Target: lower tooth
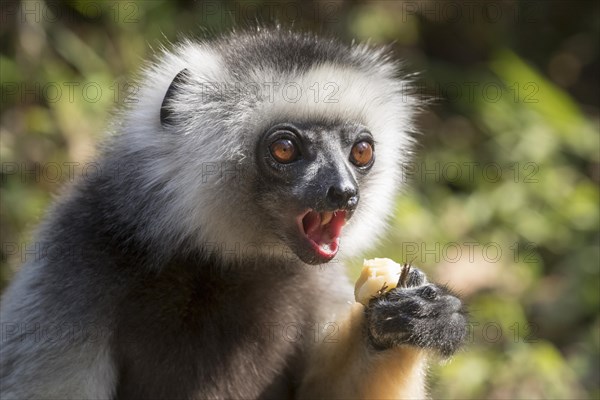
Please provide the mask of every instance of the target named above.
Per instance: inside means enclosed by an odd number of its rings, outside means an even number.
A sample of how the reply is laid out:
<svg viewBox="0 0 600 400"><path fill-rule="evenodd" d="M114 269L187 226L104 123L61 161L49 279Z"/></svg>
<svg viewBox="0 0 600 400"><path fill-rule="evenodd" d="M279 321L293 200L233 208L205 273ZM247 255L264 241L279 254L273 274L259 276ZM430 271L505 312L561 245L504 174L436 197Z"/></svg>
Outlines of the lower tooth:
<svg viewBox="0 0 600 400"><path fill-rule="evenodd" d="M326 251L330 251L330 248L328 244L324 244L321 246L322 250Z"/></svg>

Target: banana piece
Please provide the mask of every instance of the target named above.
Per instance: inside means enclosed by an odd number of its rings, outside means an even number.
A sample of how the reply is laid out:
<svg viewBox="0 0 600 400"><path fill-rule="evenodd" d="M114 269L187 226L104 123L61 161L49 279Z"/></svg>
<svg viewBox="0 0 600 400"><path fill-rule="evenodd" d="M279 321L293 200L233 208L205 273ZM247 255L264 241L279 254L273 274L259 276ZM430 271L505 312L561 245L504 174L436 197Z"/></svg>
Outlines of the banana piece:
<svg viewBox="0 0 600 400"><path fill-rule="evenodd" d="M359 277L356 282L354 292L356 301L366 306L372 298L382 294L394 288L396 288L399 282L402 286L408 274L410 267L408 264L401 265L388 258L376 258L368 260L364 260L363 264L363 268Z"/></svg>

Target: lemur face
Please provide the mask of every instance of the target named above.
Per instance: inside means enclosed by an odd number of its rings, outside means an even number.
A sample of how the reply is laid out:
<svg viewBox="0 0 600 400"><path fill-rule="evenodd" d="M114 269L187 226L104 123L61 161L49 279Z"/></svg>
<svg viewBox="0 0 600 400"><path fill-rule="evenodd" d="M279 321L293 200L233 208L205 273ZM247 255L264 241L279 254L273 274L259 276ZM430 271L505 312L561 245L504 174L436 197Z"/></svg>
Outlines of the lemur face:
<svg viewBox="0 0 600 400"><path fill-rule="evenodd" d="M269 199L269 208L278 220L275 225L280 227L278 235L302 261L312 264L327 262L334 258L339 250L344 227L361 205L361 185L367 177L375 161L375 145L373 137L367 128L359 124L322 123L306 121L280 123L268 128L257 143L256 160L260 176L258 193L270 193L263 196Z"/></svg>

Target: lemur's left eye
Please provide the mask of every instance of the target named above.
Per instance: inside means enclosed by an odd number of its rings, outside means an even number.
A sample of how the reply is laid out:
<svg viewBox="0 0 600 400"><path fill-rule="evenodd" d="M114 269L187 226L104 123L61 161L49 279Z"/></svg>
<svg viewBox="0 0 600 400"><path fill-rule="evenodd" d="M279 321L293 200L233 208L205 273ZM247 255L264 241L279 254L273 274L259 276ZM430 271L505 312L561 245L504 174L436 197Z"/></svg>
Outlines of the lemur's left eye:
<svg viewBox="0 0 600 400"><path fill-rule="evenodd" d="M289 139L279 139L270 144L270 152L274 159L280 163L285 164L290 163L294 161L298 158L299 152L297 147L293 141Z"/></svg>
<svg viewBox="0 0 600 400"><path fill-rule="evenodd" d="M351 150L351 155L350 159L352 163L359 167L363 167L369 165L373 159L373 148L372 144L367 141L363 140L354 144Z"/></svg>

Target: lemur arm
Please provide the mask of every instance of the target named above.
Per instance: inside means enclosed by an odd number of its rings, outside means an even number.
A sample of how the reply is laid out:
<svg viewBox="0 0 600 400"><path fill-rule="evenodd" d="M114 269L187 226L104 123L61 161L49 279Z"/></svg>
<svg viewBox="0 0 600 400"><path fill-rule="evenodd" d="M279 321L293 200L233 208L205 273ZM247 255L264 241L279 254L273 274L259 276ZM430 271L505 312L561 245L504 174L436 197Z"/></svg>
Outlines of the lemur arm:
<svg viewBox="0 0 600 400"><path fill-rule="evenodd" d="M466 312L460 299L447 287L429 283L420 269L404 266L397 285L385 292L387 284L379 279L377 274L363 280L359 279L357 286L363 288L364 282L374 283L367 287L367 296L361 296L361 289L355 292L356 298L363 303L349 304L338 324L337 340L320 342L313 348L307 370L299 392L299 398L366 398L422 399L427 397L425 386L426 358L431 350L445 357L449 357L460 347L466 336ZM390 277L384 275L383 279L389 281Z"/></svg>
<svg viewBox="0 0 600 400"><path fill-rule="evenodd" d="M384 350L376 350L369 343L366 333L366 320L364 306L358 302L348 306L348 312L344 319L338 322L338 333L333 340L317 343L310 356L308 367L297 396L300 399L313 399L317 398L330 399L352 398L363 399L373 398L380 399L421 399L426 397L425 384L426 355L424 351L416 347L402 346Z"/></svg>

